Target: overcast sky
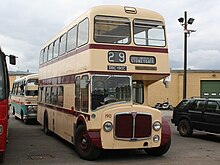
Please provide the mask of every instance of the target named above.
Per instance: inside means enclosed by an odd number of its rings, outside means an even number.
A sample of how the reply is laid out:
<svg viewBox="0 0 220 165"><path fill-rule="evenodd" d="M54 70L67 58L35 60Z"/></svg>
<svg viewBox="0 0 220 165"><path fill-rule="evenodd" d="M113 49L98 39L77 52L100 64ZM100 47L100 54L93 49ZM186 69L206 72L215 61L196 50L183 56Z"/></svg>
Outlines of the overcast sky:
<svg viewBox="0 0 220 165"><path fill-rule="evenodd" d="M30 70L30 72L38 72L39 53L42 46L44 44L54 35L61 30L73 20L93 6L102 5L118 5L138 7L153 10L158 12L164 16L166 23L169 50L170 66L172 68L183 69L183 28L177 20L179 18L184 16L184 11L188 11L188 18L192 16L195 20L193 24L187 27L190 29L196 30L196 32L191 34L188 38L188 68L195 69L220 69L220 31L218 30L220 26L220 0L76 0L1 0L0 7L0 45L3 51L7 54L14 54L18 57L16 66L10 66L9 70L17 71L15 70L23 71Z"/></svg>

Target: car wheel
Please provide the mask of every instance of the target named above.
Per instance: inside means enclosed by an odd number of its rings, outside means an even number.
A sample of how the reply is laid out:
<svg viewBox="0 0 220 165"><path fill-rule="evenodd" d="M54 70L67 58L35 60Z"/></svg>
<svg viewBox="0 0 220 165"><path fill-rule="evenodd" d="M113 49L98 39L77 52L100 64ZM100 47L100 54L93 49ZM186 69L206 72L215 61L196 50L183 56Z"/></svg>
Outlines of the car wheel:
<svg viewBox="0 0 220 165"><path fill-rule="evenodd" d="M93 160L97 159L100 155L101 153L101 149L98 148L93 145L91 140L84 126L82 125L81 125L77 127L75 137L75 148L79 156L83 159L89 160Z"/></svg>
<svg viewBox="0 0 220 165"><path fill-rule="evenodd" d="M171 144L171 137L165 145L154 148L150 148L144 149L146 153L150 154L148 155L157 156L161 156L165 154L169 149Z"/></svg>
<svg viewBox="0 0 220 165"><path fill-rule="evenodd" d="M190 136L192 135L193 131L193 130L188 120L184 119L180 121L178 127L179 133L180 135L185 137Z"/></svg>

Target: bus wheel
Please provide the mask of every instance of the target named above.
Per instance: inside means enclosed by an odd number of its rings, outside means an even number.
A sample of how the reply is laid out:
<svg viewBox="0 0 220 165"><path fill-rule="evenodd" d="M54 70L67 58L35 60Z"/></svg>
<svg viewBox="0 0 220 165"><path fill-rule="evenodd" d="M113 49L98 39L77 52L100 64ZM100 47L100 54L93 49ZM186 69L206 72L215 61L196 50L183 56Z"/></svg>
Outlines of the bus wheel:
<svg viewBox="0 0 220 165"><path fill-rule="evenodd" d="M43 129L45 134L49 135L50 133L50 131L48 127L48 117L47 112L44 116L44 122Z"/></svg>
<svg viewBox="0 0 220 165"><path fill-rule="evenodd" d="M97 159L100 155L101 153L101 149L98 148L93 145L89 136L84 126L82 125L81 125L77 127L75 137L75 148L77 152L80 157L80 158L88 160L93 160Z"/></svg>
<svg viewBox="0 0 220 165"><path fill-rule="evenodd" d="M5 153L4 152L0 152L0 164L4 162L5 158Z"/></svg>
<svg viewBox="0 0 220 165"><path fill-rule="evenodd" d="M169 149L171 144L171 137L165 145L154 148L148 148L144 149L146 153L147 153L152 156L161 156L165 154Z"/></svg>
<svg viewBox="0 0 220 165"><path fill-rule="evenodd" d="M28 124L28 120L27 119L23 119L24 123L27 124Z"/></svg>
<svg viewBox="0 0 220 165"><path fill-rule="evenodd" d="M15 108L13 107L12 111L12 115L15 115Z"/></svg>

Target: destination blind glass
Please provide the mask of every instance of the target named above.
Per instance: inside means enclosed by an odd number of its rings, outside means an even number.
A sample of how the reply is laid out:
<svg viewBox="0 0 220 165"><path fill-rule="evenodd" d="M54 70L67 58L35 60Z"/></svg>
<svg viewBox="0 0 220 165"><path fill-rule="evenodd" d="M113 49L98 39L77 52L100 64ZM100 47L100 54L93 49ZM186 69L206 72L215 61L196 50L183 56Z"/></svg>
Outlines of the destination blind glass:
<svg viewBox="0 0 220 165"><path fill-rule="evenodd" d="M152 65L156 64L156 58L153 56L143 56L131 55L130 58L130 62L133 64L152 64Z"/></svg>

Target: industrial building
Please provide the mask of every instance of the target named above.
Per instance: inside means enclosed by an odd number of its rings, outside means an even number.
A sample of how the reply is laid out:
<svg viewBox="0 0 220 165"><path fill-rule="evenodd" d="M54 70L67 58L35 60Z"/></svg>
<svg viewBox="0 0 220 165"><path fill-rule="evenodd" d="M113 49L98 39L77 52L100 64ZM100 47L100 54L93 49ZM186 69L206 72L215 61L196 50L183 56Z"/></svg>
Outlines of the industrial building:
<svg viewBox="0 0 220 165"><path fill-rule="evenodd" d="M188 70L187 73L187 98L194 97L203 97L216 98L220 98L220 70ZM171 105L176 106L183 98L183 70L171 70L171 74L168 80L168 84L166 88L162 80L153 84L149 86L148 95L148 103L150 106L154 106L157 102L161 102L168 101Z"/></svg>

